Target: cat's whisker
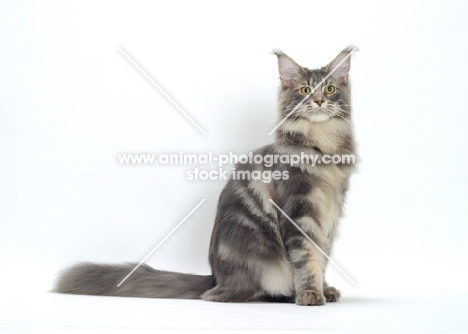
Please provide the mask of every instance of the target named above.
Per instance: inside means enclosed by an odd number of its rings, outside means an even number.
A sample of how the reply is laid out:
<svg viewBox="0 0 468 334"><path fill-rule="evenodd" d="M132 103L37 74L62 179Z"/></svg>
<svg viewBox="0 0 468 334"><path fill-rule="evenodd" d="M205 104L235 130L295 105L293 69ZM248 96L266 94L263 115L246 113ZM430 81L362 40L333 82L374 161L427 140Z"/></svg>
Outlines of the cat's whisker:
<svg viewBox="0 0 468 334"><path fill-rule="evenodd" d="M350 115L351 113L351 111L347 110L344 109L339 107L340 106L333 106L331 109L333 112L345 114Z"/></svg>
<svg viewBox="0 0 468 334"><path fill-rule="evenodd" d="M348 114L352 113L351 112L347 110L339 108L335 108L338 112L342 112Z"/></svg>
<svg viewBox="0 0 468 334"><path fill-rule="evenodd" d="M341 118L347 122L352 126L353 124L347 119L342 115L338 113L336 114L335 115Z"/></svg>

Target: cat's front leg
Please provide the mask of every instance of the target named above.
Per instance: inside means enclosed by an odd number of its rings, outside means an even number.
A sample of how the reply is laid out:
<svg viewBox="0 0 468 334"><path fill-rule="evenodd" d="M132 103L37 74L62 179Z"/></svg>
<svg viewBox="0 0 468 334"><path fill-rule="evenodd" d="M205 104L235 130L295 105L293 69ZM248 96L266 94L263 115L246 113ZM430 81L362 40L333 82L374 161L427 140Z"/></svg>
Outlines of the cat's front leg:
<svg viewBox="0 0 468 334"><path fill-rule="evenodd" d="M288 228L287 234L288 234L285 244L287 248L289 259L294 267L294 283L296 296L294 301L299 305L324 305L326 301L323 290L324 282L324 271L326 263L326 258L318 248L320 243L314 239L313 233L308 233L309 237L316 243L315 245L298 230L294 225L290 224L292 228ZM304 218L297 221L298 225L305 227L309 224L311 219Z"/></svg>
<svg viewBox="0 0 468 334"><path fill-rule="evenodd" d="M308 260L306 264L301 264L302 267L295 270L295 288L296 294L295 301L297 305L324 305L326 301L326 297L325 297L321 282L323 278L323 272L318 261Z"/></svg>
<svg viewBox="0 0 468 334"><path fill-rule="evenodd" d="M334 302L338 301L341 295L341 294L339 290L332 286L327 286L329 285L325 284L323 289L324 295L326 299L327 302Z"/></svg>

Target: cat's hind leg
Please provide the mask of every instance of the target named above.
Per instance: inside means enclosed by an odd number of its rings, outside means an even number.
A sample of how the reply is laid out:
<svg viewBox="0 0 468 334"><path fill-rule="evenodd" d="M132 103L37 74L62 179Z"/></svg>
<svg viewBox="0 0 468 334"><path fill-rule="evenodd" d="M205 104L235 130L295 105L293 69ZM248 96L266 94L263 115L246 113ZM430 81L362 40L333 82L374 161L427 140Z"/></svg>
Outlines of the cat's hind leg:
<svg viewBox="0 0 468 334"><path fill-rule="evenodd" d="M257 294L259 290L251 289L243 289L239 287L231 287L215 286L214 288L205 292L201 297L204 301L223 302L247 302L253 300Z"/></svg>
<svg viewBox="0 0 468 334"><path fill-rule="evenodd" d="M216 286L202 294L201 298L206 301L223 302L245 302L252 301L262 293L261 287L255 278L259 275L256 274L254 269L247 268L239 263L230 263L230 265L224 263L225 265L221 267L222 271L218 270L215 276Z"/></svg>

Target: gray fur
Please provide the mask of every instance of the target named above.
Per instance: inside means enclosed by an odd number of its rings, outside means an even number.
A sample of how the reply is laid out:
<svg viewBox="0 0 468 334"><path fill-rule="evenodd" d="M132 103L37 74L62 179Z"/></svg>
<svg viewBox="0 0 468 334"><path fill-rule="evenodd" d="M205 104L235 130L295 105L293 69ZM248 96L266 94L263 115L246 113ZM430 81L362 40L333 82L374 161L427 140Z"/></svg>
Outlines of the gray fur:
<svg viewBox="0 0 468 334"><path fill-rule="evenodd" d="M79 264L65 271L58 280L56 291L64 293L165 298L201 298L208 301L229 302L245 302L254 300L295 302L299 305L323 305L326 301L333 302L339 300L340 292L326 283L324 277L327 260L271 203L270 198L285 211L326 253L330 254L337 231L349 182L349 178L354 169L353 165L309 165L302 163L295 165L276 163L272 167L248 163L236 165L236 171L279 171L288 173L289 179L271 180L270 184L255 180L230 179L220 195L210 246L209 259L213 275L203 276L159 271L144 265L139 268L120 287L116 286L133 268L136 264L108 265L87 263ZM297 154L303 152L321 156L325 154L355 154L354 137L351 124L350 89L348 79L349 61L342 67L323 84L336 86L336 93L327 96L321 87L277 129L275 143L259 149L254 153L264 155L271 154ZM283 119L304 97L300 92L301 87L308 86L313 88L330 72L337 62L354 49L349 47L344 50L327 66L314 70L301 67L281 51L274 51L279 60L281 84L278 97L279 120Z"/></svg>
<svg viewBox="0 0 468 334"><path fill-rule="evenodd" d="M156 270L145 264L141 265L120 287L116 287L135 267L138 263L131 263L114 265L108 264L89 263L85 262L76 265L62 272L55 289L57 292L64 293L91 295L114 296L148 297L151 298L173 298L196 299L200 298L201 294L214 286L214 281L212 275L204 276L178 273Z"/></svg>

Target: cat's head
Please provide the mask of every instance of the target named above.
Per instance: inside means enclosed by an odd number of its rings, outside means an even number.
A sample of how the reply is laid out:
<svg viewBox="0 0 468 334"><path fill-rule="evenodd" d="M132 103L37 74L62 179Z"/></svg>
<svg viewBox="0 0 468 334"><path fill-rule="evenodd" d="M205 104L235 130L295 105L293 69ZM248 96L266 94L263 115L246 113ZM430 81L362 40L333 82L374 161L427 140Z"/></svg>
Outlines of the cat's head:
<svg viewBox="0 0 468 334"><path fill-rule="evenodd" d="M274 51L278 58L279 71L280 75L281 85L279 92L279 113L280 121L287 117L290 122L296 120L315 122L325 122L335 119L340 119L350 121L350 87L349 83L350 57L351 53L356 50L354 46L349 46L341 52L327 65L318 69L310 69L301 66L290 57L279 50Z"/></svg>

